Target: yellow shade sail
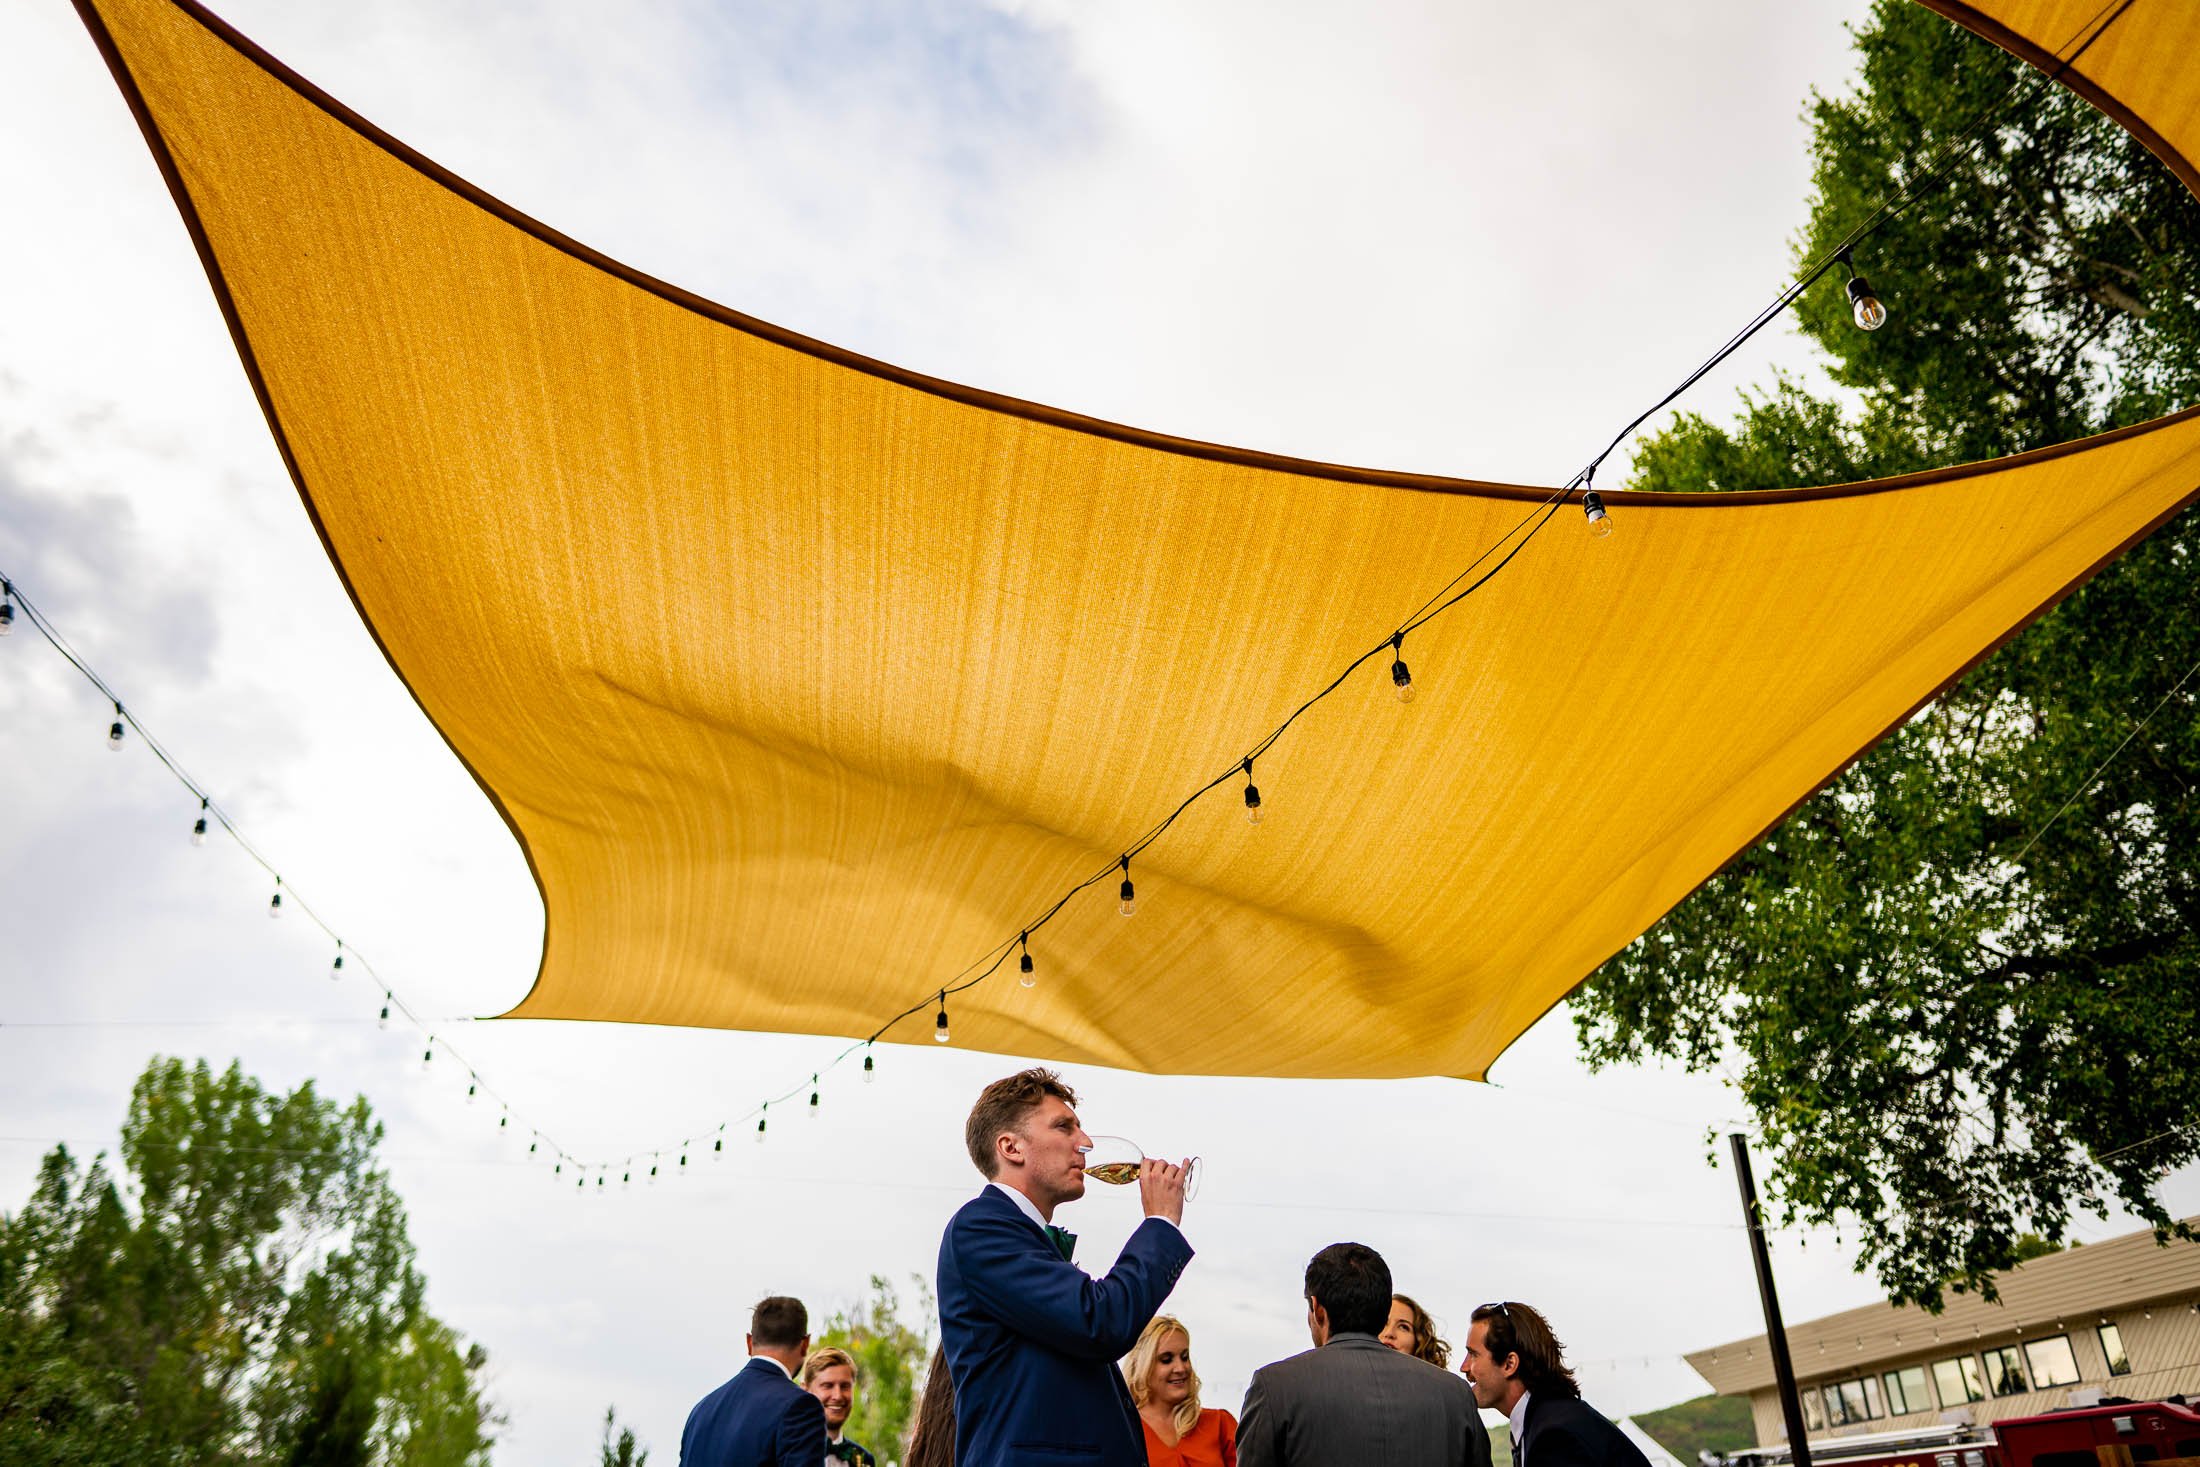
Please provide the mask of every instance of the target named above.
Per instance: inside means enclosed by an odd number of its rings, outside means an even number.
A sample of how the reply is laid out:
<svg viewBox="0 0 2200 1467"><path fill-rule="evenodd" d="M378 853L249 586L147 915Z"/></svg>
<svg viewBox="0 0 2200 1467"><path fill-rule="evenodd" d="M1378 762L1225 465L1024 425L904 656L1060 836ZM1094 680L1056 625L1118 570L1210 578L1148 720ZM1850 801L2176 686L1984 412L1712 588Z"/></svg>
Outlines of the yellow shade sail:
<svg viewBox="0 0 2200 1467"><path fill-rule="evenodd" d="M1162 1072L1320 1076L1481 1075L1502 1049L1597 966L1976 659L2195 496L2200 420L2190 414L2024 458L1836 490L1612 497L1619 534L1596 541L1572 502L1484 589L1405 640L1418 698L1393 696L1386 649L1257 761L1268 820L1249 825L1234 778L1194 805L1133 862L1139 912L1118 916L1116 857L1475 559L1531 516L1548 491L1327 466L1165 438L926 379L794 336L636 274L488 198L359 120L193 6L169 0L79 0L183 208L299 490L361 614L417 700L504 813L531 861L547 910L541 972L515 1015L863 1036L915 1004L888 1040L930 1035L931 999L1008 951L1003 970L949 1001L957 1044ZM2136 0L2063 77L2134 125L2186 180L2200 118L2194 7ZM2052 67L2082 42L2099 0L1947 10ZM1015 936L1095 874L1030 940L1040 982L1016 982Z"/></svg>

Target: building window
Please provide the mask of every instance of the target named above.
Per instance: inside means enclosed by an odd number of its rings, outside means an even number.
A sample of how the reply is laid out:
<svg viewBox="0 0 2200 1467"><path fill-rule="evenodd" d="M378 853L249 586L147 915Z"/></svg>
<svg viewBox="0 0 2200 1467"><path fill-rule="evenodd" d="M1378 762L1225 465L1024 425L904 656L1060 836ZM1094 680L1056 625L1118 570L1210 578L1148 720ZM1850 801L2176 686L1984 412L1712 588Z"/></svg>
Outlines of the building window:
<svg viewBox="0 0 2200 1467"><path fill-rule="evenodd" d="M2065 1334L2025 1343L2025 1355L2034 1389L2075 1384L2080 1378L2070 1341Z"/></svg>
<svg viewBox="0 0 2200 1467"><path fill-rule="evenodd" d="M1923 1367L1909 1367L1899 1370L1886 1372L1884 1377L1885 1395L1890 1413L1897 1416L1930 1411L1934 1406Z"/></svg>
<svg viewBox="0 0 2200 1467"><path fill-rule="evenodd" d="M2112 1377L2131 1373L2132 1368L2121 1339L2119 1326L2113 1324L2102 1324L2097 1332L2109 1373Z"/></svg>
<svg viewBox="0 0 2200 1467"><path fill-rule="evenodd" d="M2024 1393L2029 1389L2020 1350L2014 1346L1991 1348L1984 1352L1987 1384L1992 1396L2001 1397Z"/></svg>
<svg viewBox="0 0 2200 1467"><path fill-rule="evenodd" d="M1969 1355L1937 1362L1933 1367L1933 1374L1941 1405L1951 1408L1986 1399L1986 1392L1977 1360Z"/></svg>
<svg viewBox="0 0 2200 1467"><path fill-rule="evenodd" d="M1826 1413L1833 1426L1853 1425L1883 1417L1886 1413L1878 1379L1874 1377L1865 1377L1827 1385L1824 1389Z"/></svg>
<svg viewBox="0 0 2200 1467"><path fill-rule="evenodd" d="M1807 1431L1823 1431L1826 1427L1826 1421L1820 1389L1816 1385L1801 1391L1801 1397Z"/></svg>

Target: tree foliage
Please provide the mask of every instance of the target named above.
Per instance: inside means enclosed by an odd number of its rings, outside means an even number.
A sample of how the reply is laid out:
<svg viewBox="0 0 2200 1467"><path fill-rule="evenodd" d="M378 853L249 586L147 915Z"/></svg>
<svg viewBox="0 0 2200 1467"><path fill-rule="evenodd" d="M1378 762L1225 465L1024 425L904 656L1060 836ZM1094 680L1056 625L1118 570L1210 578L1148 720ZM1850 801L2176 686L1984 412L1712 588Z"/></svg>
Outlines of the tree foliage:
<svg viewBox="0 0 2200 1467"><path fill-rule="evenodd" d="M121 1139L122 1184L99 1157L83 1167L62 1147L45 1157L33 1196L17 1214L0 1217L0 1460L15 1463L411 1464L483 1464L497 1419L479 1389L487 1357L427 1311L401 1204L373 1157L382 1132L362 1099L340 1108L307 1085L279 1096L242 1074L158 1057L137 1081Z"/></svg>
<svg viewBox="0 0 2200 1467"><path fill-rule="evenodd" d="M881 1460L896 1459L915 1419L917 1398L933 1348L936 1309L930 1287L918 1275L910 1278L918 1299L913 1319L905 1317L902 1297L887 1277L871 1275L868 1297L853 1310L835 1312L815 1344L846 1349L856 1361L857 1390L845 1434L874 1452Z"/></svg>
<svg viewBox="0 0 2200 1467"><path fill-rule="evenodd" d="M2200 518L2189 511L2155 533L1909 721L1599 971L1574 1000L1578 1035L1592 1064L1662 1056L1734 1075L1772 1160L1767 1189L1785 1220L1850 1227L1889 1294L1937 1308L1947 1287L1993 1292L1991 1273L2017 1262L2025 1232L2058 1243L2074 1215L2120 1204L2167 1232L2189 1233L2155 1199L2162 1174L2200 1153L2200 675L2184 681L2200 648ZM1862 69L1853 95L1812 99L1816 186L1797 256L1814 260L1884 199L1914 185L1912 200L1855 251L1892 317L1876 334L1852 327L1838 270L1798 305L1801 328L1829 353L1830 394L1783 377L1726 427L1687 415L1640 449L1633 488L1707 491L1843 482L2036 448L2158 415L2200 397L2200 205L2124 130L1995 48L1904 0L1882 0L1855 36ZM1998 510L1984 498L1971 509L1979 534L1993 534Z"/></svg>
<svg viewBox="0 0 2200 1467"><path fill-rule="evenodd" d="M617 1425L615 1407L607 1407L604 1419L600 1453L600 1467L646 1467L648 1450L640 1446L633 1429Z"/></svg>

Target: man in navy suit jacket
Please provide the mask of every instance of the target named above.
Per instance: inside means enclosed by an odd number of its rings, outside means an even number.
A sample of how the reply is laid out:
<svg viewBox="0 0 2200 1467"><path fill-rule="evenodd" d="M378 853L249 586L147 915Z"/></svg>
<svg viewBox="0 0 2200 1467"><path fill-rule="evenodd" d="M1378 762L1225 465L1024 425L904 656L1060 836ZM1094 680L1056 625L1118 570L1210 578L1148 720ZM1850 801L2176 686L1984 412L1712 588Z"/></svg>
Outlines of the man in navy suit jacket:
<svg viewBox="0 0 2200 1467"><path fill-rule="evenodd" d="M1616 1425L1581 1399L1579 1386L1563 1363L1563 1347L1538 1311L1518 1302L1502 1302L1479 1306L1472 1315L1462 1366L1480 1406L1505 1413L1510 1421L1514 1467L1650 1467L1645 1455Z"/></svg>
<svg viewBox="0 0 2200 1467"><path fill-rule="evenodd" d="M682 1467L820 1467L828 1453L824 1409L818 1398L796 1384L793 1377L809 1351L807 1312L800 1300L776 1295L762 1300L755 1308L746 1344L752 1357L743 1369L701 1401L690 1414L681 1440Z"/></svg>
<svg viewBox="0 0 2200 1467"><path fill-rule="evenodd" d="M1144 1435L1116 1360L1129 1351L1172 1289L1193 1252L1180 1230L1186 1167L1147 1160L1139 1179L1145 1216L1104 1278L1094 1280L1069 1261L1075 1237L1052 1225L1054 1208L1084 1194L1084 1158L1092 1143L1077 1121L1074 1094L1052 1071L1033 1069L994 1083L982 1093L966 1124L966 1145L989 1185L952 1218L940 1246L938 1284L943 1340L955 1392L957 1467L1145 1467Z"/></svg>

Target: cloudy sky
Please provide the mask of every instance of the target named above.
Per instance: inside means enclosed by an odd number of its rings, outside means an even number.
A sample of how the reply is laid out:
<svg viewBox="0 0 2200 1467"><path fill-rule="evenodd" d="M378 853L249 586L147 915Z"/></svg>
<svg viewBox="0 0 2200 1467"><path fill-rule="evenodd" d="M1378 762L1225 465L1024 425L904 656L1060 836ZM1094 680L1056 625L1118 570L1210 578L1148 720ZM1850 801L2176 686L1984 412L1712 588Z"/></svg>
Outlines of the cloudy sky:
<svg viewBox="0 0 2200 1467"><path fill-rule="evenodd" d="M1852 0L1334 6L1288 0L923 3L227 0L225 16L362 113L518 207L645 270L765 319L919 370L1149 428L1327 460L1555 484L1781 286L1807 183L1803 98L1846 85ZM467 1021L508 1007L531 982L542 916L520 852L358 625L281 468L173 206L105 69L64 0L19 0L0 21L0 563L310 899L527 1118L580 1154L618 1155L697 1131L806 1075L842 1046L822 1038ZM0 1208L19 1206L45 1146L110 1144L132 1079L152 1052L239 1060L267 1082L366 1094L380 1114L438 1312L488 1347L508 1426L498 1460L530 1467L583 1458L609 1403L669 1462L687 1406L735 1367L748 1302L793 1291L820 1313L855 1302L869 1274L929 1276L942 1220L976 1185L956 1138L971 1094L1013 1061L936 1047L884 1049L877 1085L831 1084L818 1122L789 1121L680 1182L583 1200L505 1143L448 1063L424 1074L413 1038L377 1032L370 986L328 980L330 945L303 922L265 920L269 881L229 844L187 845L194 806L140 745L104 752L109 709L35 636L13 636L0 659ZM1546 1304L1608 1410L1647 1410L1701 1391L1678 1352L1753 1331L1758 1310L1730 1175L1708 1164L1704 1133L1738 1111L1718 1081L1661 1072L1586 1073L1560 1011L1496 1066L1497 1085L1192 1080L1073 1070L1092 1127L1206 1157L1212 1177L1187 1219L1199 1256L1172 1304L1192 1324L1211 1402L1235 1406L1251 1369L1303 1343L1296 1281L1310 1251L1344 1236L1371 1242L1453 1331L1475 1302L1498 1295ZM1791 1319L1874 1298L1834 1236L1778 1241ZM1775 332L1691 400L1714 415L1805 347ZM1102 1262L1136 1218L1130 1198L1110 1193L1064 1215ZM2200 1208L2190 1175L2171 1203Z"/></svg>

